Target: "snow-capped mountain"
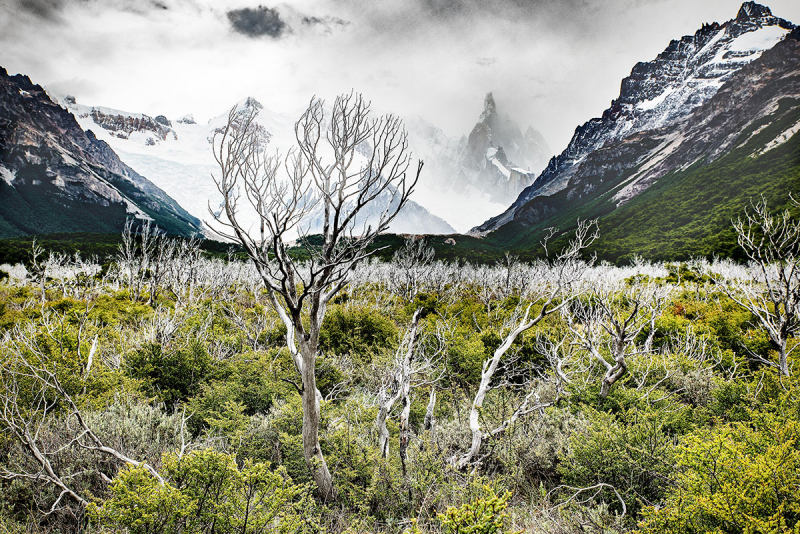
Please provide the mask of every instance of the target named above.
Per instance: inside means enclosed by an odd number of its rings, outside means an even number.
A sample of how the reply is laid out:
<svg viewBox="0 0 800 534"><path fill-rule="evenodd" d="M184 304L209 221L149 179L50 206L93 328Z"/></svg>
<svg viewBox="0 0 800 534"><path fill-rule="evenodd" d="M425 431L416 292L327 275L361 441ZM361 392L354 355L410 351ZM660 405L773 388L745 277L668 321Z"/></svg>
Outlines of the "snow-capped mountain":
<svg viewBox="0 0 800 534"><path fill-rule="evenodd" d="M200 221L190 215L162 190L121 161L108 144L97 138L91 130L84 131L70 113L53 101L41 86L33 84L26 75L9 76L0 66L0 236L66 232L119 232L128 217L153 221L169 233L187 235L201 232Z"/></svg>
<svg viewBox="0 0 800 534"><path fill-rule="evenodd" d="M129 165L148 177L170 194L190 212L208 223L213 223L208 210L218 211L222 197L211 177L220 171L212 152L212 142L215 131L225 125L228 119L228 111L203 124L198 124L190 114L172 122L164 116L154 117L107 108L82 105L68 95L60 100L72 112L81 125L98 131L98 137L108 142ZM257 122L263 129L270 150L277 150L284 155L295 143L294 124L301 113L282 113L267 109L254 98L248 97L235 105L240 110L251 108L258 109ZM454 229L443 219L434 215L412 200L403 209L390 225L390 231L395 233L436 234L456 233ZM242 208L241 219L245 225L257 226L257 215ZM385 196L383 204L370 206L373 216L387 208L391 198ZM313 221L318 214L312 213L307 221Z"/></svg>
<svg viewBox="0 0 800 534"><path fill-rule="evenodd" d="M787 37L795 26L786 20L773 16L769 8L752 2L744 2L735 18L723 24L705 24L696 33L671 42L666 49L653 60L636 64L628 77L622 81L620 94L602 114L578 127L567 148L559 155L552 158L547 167L533 183L525 189L507 210L471 230L474 235L484 235L515 219L522 206L539 196L552 195L566 188L589 156L598 150L639 133L666 128L679 122L712 98L731 77ZM652 182L637 180L637 186L632 186L619 193L618 201L624 201L644 190Z"/></svg>
<svg viewBox="0 0 800 534"><path fill-rule="evenodd" d="M506 114L499 112L492 93L488 93L484 101L484 109L472 131L459 139L448 137L442 130L420 118L405 120L411 148L415 155L425 161L424 173L415 199L432 212L444 218L462 232L500 212L527 186L531 184L539 172L545 167L552 152L541 134L530 126L523 135L521 128Z"/></svg>
<svg viewBox="0 0 800 534"><path fill-rule="evenodd" d="M506 114L499 113L493 96L491 92L485 96L483 111L478 122L470 133L460 158L457 181L473 184L490 192L493 200L502 203L507 203L514 199L524 187L530 185L546 163L551 154L548 146L540 134L531 128L523 135L518 125Z"/></svg>

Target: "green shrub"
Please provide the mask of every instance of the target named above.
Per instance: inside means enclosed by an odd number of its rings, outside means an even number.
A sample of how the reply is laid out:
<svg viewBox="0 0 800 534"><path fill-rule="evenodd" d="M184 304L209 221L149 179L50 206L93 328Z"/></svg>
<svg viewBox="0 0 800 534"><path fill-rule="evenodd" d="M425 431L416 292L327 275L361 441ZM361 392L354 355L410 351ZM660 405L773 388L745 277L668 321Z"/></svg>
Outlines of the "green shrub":
<svg viewBox="0 0 800 534"><path fill-rule="evenodd" d="M332 306L325 317L320 334L320 351L338 354L348 354L360 363L367 364L371 363L375 354L384 351L391 351L397 347L398 337L398 330L392 321L377 310L361 307L354 307Z"/></svg>
<svg viewBox="0 0 800 534"><path fill-rule="evenodd" d="M149 343L132 353L125 361L126 372L130 377L143 380L147 392L171 408L177 403L182 403L198 393L202 382L212 369L213 361L201 343L192 342L188 347L174 350L166 350L160 344Z"/></svg>
<svg viewBox="0 0 800 534"><path fill-rule="evenodd" d="M269 353L255 354L251 353L239 354L226 361L216 362L199 387L199 392L188 402L188 411L194 414L191 427L194 434L208 428L222 428L211 423L213 419L219 422L228 417L230 407L241 406L241 414L248 417L258 414L266 414L275 400L290 395L296 395L294 388L279 378L289 372L293 379L296 372L291 362L281 359L273 348ZM236 429L242 429L241 425L235 425Z"/></svg>
<svg viewBox="0 0 800 534"><path fill-rule="evenodd" d="M674 461L675 433L671 427L682 424L680 414L670 416L659 411L649 412L630 410L616 415L587 411L592 425L586 432L572 434L570 451L561 458L559 470L565 484L576 487L588 487L600 483L610 484L620 493L630 513L636 514L643 504L655 502L662 498L666 487L664 481L669 479ZM600 498L608 497L607 502L615 503L613 493L600 492ZM617 502L616 507L622 508Z"/></svg>
<svg viewBox="0 0 800 534"><path fill-rule="evenodd" d="M506 492L500 495L496 494L491 486L484 486L485 495L470 503L466 503L459 507L448 507L444 513L438 515L446 534L503 534L509 531L505 528L508 521L508 514L506 510L512 492Z"/></svg>
<svg viewBox="0 0 800 534"><path fill-rule="evenodd" d="M143 467L128 467L116 477L111 486L111 498L99 504L91 504L89 512L92 520L107 531L134 534L158 534L174 532L195 533L213 532L245 534L266 532L289 533L313 532L317 530L313 506L308 487L294 484L283 469L271 470L268 464L245 461L240 469L233 456L208 449L191 452L181 458L175 455L165 456L163 463L164 484L160 483Z"/></svg>
<svg viewBox="0 0 800 534"><path fill-rule="evenodd" d="M796 490L800 485L800 424L796 421L787 421L772 417L763 417L753 426L738 424L691 435L682 444L679 451L676 485L663 506L647 508L644 512L644 519L639 525L641 533L768 532L796 532L800 526L800 494Z"/></svg>

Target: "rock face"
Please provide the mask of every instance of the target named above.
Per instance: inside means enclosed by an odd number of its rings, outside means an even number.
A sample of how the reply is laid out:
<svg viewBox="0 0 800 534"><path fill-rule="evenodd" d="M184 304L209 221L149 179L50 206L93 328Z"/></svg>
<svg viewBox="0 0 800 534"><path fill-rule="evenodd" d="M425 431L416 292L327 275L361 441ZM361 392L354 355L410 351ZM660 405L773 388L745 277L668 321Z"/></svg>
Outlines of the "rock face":
<svg viewBox="0 0 800 534"><path fill-rule="evenodd" d="M550 155L550 151L541 135L531 128L523 135L518 125L512 121L508 115L498 113L497 106L492 93L488 93L485 98L483 111L478 122L469 135L458 164L458 184L468 183L489 193L493 201L504 203L512 201L521 190L532 183L541 167Z"/></svg>
<svg viewBox="0 0 800 534"><path fill-rule="evenodd" d="M704 24L695 34L671 41L667 48L652 61L637 63L621 84L620 94L601 115L579 126L565 151L551 159L546 169L531 185L524 189L508 210L471 230L474 235L484 235L515 219L520 208L538 196L551 195L565 189L582 166L591 164L587 160L597 151L625 139L636 139L636 134L661 130L677 124L706 103L738 72L788 36L796 27L788 21L773 16L769 8L752 2L745 2L735 18L723 24ZM620 201L640 193L652 180L637 180L638 185L621 194Z"/></svg>
<svg viewBox="0 0 800 534"><path fill-rule="evenodd" d="M128 217L153 220L168 232L186 235L201 232L200 222L185 211L163 191L124 164L107 144L96 137L92 131L84 131L69 112L51 100L43 88L22 75L10 76L0 66L0 198L0 237L58 232L118 232Z"/></svg>
<svg viewBox="0 0 800 534"><path fill-rule="evenodd" d="M143 135L147 139L152 139L151 145L169 139L177 139L177 134L172 127L172 122L163 115L159 115L154 118L144 114L129 113L104 107L90 107L79 104L73 96L66 96L62 103L80 119L89 117L95 125L108 131L117 138L128 139L135 134Z"/></svg>
<svg viewBox="0 0 800 534"><path fill-rule="evenodd" d="M714 96L680 120L658 128L635 133L619 140L609 142L588 154L575 168L564 188L554 194L536 196L517 209L512 220L485 238L490 241L526 235L520 240L528 240L544 228L568 224L576 219L600 218L601 237L597 247L609 258L619 258L637 252L658 259L693 256L735 248L735 237L724 237L730 230L730 220L740 214L747 202L763 195L772 203L786 201L787 195L800 186L800 43L794 33L733 74ZM721 242L721 238L729 239L730 245Z"/></svg>

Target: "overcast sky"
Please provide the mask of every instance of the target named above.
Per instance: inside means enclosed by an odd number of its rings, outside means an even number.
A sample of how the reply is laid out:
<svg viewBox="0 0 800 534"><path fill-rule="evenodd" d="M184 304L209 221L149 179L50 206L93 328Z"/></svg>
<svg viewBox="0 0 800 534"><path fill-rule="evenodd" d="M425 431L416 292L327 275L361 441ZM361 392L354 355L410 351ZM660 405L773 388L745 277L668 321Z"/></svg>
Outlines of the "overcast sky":
<svg viewBox="0 0 800 534"><path fill-rule="evenodd" d="M467 134L478 118L486 92L493 91L499 109L513 115L524 129L530 124L543 133L555 153L563 150L577 125L601 113L618 94L620 81L637 61L653 59L673 39L695 32L704 22L723 22L736 16L741 1L727 0L302 0L280 3L238 0L0 0L0 64L12 73L22 72L54 92L75 95L80 103L177 118L190 112L203 121L222 113L237 101L251 94L272 110L300 110L313 94L329 98L353 88L365 94L376 107L403 115L419 115L454 135ZM772 0L768 4L775 15L800 24L800 0Z"/></svg>

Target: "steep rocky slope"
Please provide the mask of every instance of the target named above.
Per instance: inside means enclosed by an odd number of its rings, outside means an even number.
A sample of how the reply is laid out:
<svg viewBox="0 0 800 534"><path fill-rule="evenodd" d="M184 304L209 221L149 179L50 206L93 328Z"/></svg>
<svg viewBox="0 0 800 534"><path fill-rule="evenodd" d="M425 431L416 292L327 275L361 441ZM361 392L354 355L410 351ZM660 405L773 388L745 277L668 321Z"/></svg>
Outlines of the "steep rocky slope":
<svg viewBox="0 0 800 534"><path fill-rule="evenodd" d="M569 187L575 196L575 183L583 183L585 196L600 185L585 178L593 174L620 173L643 158L650 164L627 182L625 189L618 192L617 203L624 203L653 183L661 173L682 158L694 161L690 153L699 154L699 146L686 152L678 146L688 147L676 132L685 119L712 99L725 84L737 73L787 37L794 27L789 21L773 16L768 7L745 1L735 18L723 24L705 24L694 34L675 40L654 60L635 65L630 76L622 81L620 95L602 115L579 126L566 150L551 160L545 170L531 186L527 187L504 213L473 229L474 235L483 235L521 217L530 217L531 210L522 208L537 197L553 195ZM610 153L616 150L626 150L625 145L649 146L646 150L626 162ZM715 151L717 157L731 147L721 144ZM694 122L702 120L695 115ZM680 165L691 163L683 160Z"/></svg>
<svg viewBox="0 0 800 534"><path fill-rule="evenodd" d="M106 143L98 139L92 131L84 131L69 112L51 100L41 86L33 84L29 78L22 75L11 76L0 67L0 236L7 237L19 235L61 232L119 232L128 216L153 221L169 233L187 235L202 232L200 221L190 215L163 191L123 163Z"/></svg>
<svg viewBox="0 0 800 534"><path fill-rule="evenodd" d="M565 187L556 193L534 197L517 208L513 219L484 238L498 246L529 248L543 228L553 226L570 227L577 218L600 218L601 238L597 249L605 258L616 259L638 253L651 257L672 259L710 253L731 254L735 248L730 223L750 200L764 196L774 206L788 205L788 194L800 189L800 30L796 29L785 39L728 78L715 95L681 119L659 128L640 132L606 144L588 154L572 171Z"/></svg>

